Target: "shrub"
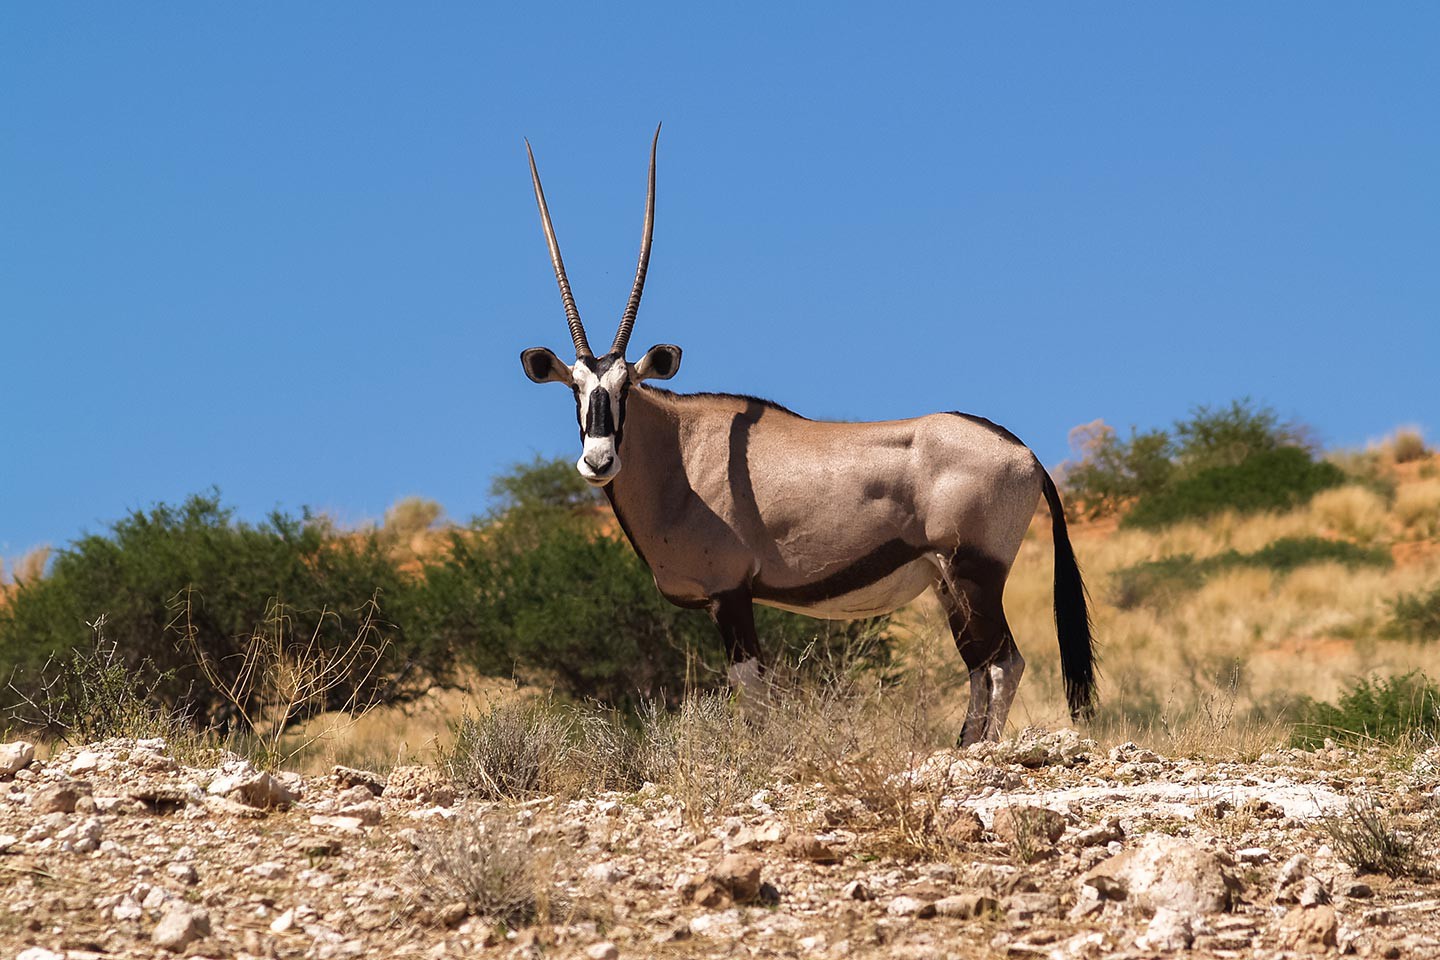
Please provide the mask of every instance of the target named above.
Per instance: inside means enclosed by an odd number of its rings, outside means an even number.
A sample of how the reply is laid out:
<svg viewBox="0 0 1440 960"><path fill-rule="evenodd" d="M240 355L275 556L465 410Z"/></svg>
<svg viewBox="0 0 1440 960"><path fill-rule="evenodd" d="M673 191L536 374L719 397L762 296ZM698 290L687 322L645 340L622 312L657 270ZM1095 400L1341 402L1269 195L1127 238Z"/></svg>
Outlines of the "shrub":
<svg viewBox="0 0 1440 960"><path fill-rule="evenodd" d="M1429 456L1430 452L1419 429L1414 427L1403 427L1396 430L1385 445L1396 463L1405 463L1420 460Z"/></svg>
<svg viewBox="0 0 1440 960"><path fill-rule="evenodd" d="M1345 485L1322 491L1314 496L1310 505L1311 512L1322 526L1330 528L1341 535L1362 542L1374 542L1389 528L1389 513L1386 499L1374 491L1361 486Z"/></svg>
<svg viewBox="0 0 1440 960"><path fill-rule="evenodd" d="M486 714L465 716L453 727L454 739L452 746L441 754L440 760L451 779L487 800L526 799L538 794L556 792L572 761L574 720L547 700L531 700L494 705Z"/></svg>
<svg viewBox="0 0 1440 960"><path fill-rule="evenodd" d="M1421 673L1412 672L1401 675L1379 678L1360 678L1341 696L1337 704L1316 701L1306 696L1298 702L1298 720L1291 738L1292 745L1314 748L1328 738L1350 742L1365 741L1394 742L1417 736L1434 736L1440 732L1440 690Z"/></svg>
<svg viewBox="0 0 1440 960"><path fill-rule="evenodd" d="M501 810L487 813L466 813L453 819L438 830L428 833L418 847L411 874L420 895L438 911L448 910L453 903L462 905L465 911L504 928L520 927L545 918L553 910L552 888L547 876L553 854L530 839L527 829Z"/></svg>
<svg viewBox="0 0 1440 960"><path fill-rule="evenodd" d="M1233 550L1198 560L1188 553L1145 562L1116 571L1111 577L1116 606L1127 609L1181 592L1198 588L1207 577L1224 570L1239 568L1262 568L1283 575L1308 564L1337 563L1352 569L1367 566L1386 568L1394 562L1387 550L1365 548L1349 542L1313 537L1281 538L1252 553L1243 554Z"/></svg>
<svg viewBox="0 0 1440 960"><path fill-rule="evenodd" d="M1440 536L1440 480L1428 479L1401 486L1397 492L1393 509L1396 516L1406 530L1420 537L1429 538Z"/></svg>
<svg viewBox="0 0 1440 960"><path fill-rule="evenodd" d="M1338 856L1359 873L1382 873L1390 877L1425 876L1432 872L1428 856L1416 838L1409 836L1397 817L1372 803L1350 801L1343 810L1325 816L1321 822Z"/></svg>
<svg viewBox="0 0 1440 960"><path fill-rule="evenodd" d="M1304 503L1319 492L1342 483L1345 476L1339 468L1327 462L1315 462L1305 450L1295 447L1283 447L1252 455L1238 465L1210 467L1175 481L1159 492L1141 499L1122 521L1127 526L1154 528L1185 520L1203 518L1228 509L1243 513L1265 510L1285 510Z"/></svg>
<svg viewBox="0 0 1440 960"><path fill-rule="evenodd" d="M77 647L47 662L27 689L10 688L20 701L12 706L9 719L31 729L40 730L70 745L84 744L115 737L146 738L163 737L173 741L190 742L191 723L182 707L167 707L155 693L170 678L146 658L132 667L119 654L117 644L105 636L105 616L88 625L93 631L92 643Z"/></svg>
<svg viewBox="0 0 1440 960"><path fill-rule="evenodd" d="M137 511L112 526L108 534L85 536L57 554L48 577L24 584L0 610L0 668L21 692L35 693L41 664L88 642L87 622L104 613L108 635L126 665L135 670L145 658L153 661L161 677L154 694L171 706L187 701L202 723L237 720L222 693L208 685L181 633L172 628L182 612L196 646L214 663L225 686L238 681L247 648L276 602L287 607L295 635L312 638L322 652L341 650L353 642L357 625L377 591L388 598L406 587L372 534L332 537L323 525L277 513L260 525L237 522L214 494L192 497L179 507L160 505L148 512ZM386 676L419 665L434 673L444 664L437 652L398 644L391 650L406 649L405 660L394 654L381 673L353 673L341 678L315 708L395 693ZM379 628L383 639L401 640L399 629L388 623Z"/></svg>
<svg viewBox="0 0 1440 960"><path fill-rule="evenodd" d="M1175 423L1177 459L1179 466L1187 475L1222 467L1237 467L1252 457L1290 447L1304 449L1308 446L1303 428L1295 425L1282 424L1273 409L1264 406L1256 407L1249 398L1232 401L1227 407L1213 408L1202 405L1193 409L1189 418Z"/></svg>
<svg viewBox="0 0 1440 960"><path fill-rule="evenodd" d="M1163 488L1172 471L1173 444L1165 431L1138 432L1132 426L1128 440L1119 440L1114 429L1099 419L1071 430L1070 443L1081 455L1080 461L1067 467L1065 477L1066 494L1086 516L1095 517L1116 511L1136 498Z"/></svg>
<svg viewBox="0 0 1440 960"><path fill-rule="evenodd" d="M1114 429L1098 420L1071 431L1071 446L1081 454L1079 461L1065 466L1065 487L1081 511L1092 517L1133 506L1125 520L1138 526L1157 526L1230 509L1242 511L1285 508L1306 500L1318 490L1338 483L1338 469L1313 465L1305 429L1297 425L1282 423L1271 408L1255 405L1247 397L1220 408L1195 407L1187 419L1175 422L1172 432L1161 430L1139 432L1132 426L1128 440L1119 440Z"/></svg>
<svg viewBox="0 0 1440 960"><path fill-rule="evenodd" d="M1390 636L1429 642L1440 641L1440 584L1427 592L1415 594L1403 594L1390 603L1391 617L1385 628L1385 633Z"/></svg>

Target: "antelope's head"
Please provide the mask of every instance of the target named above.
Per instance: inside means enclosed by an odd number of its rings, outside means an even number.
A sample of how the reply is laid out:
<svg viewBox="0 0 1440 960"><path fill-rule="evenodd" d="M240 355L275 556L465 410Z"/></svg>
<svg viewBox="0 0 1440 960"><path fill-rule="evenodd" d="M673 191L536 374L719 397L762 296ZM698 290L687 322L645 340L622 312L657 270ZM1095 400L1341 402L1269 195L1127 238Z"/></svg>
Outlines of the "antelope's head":
<svg viewBox="0 0 1440 960"><path fill-rule="evenodd" d="M525 373L534 383L557 382L570 386L575 396L583 452L575 465L583 478L594 486L605 486L621 471L619 446L623 431L629 387L646 379L669 379L677 372L681 358L680 347L670 344L653 345L638 362L632 364L624 357L642 295L652 242L655 194L655 162L659 131L658 126L651 150L647 200L641 248L633 288L609 352L597 358L591 350L569 284L533 156L526 141L533 184L542 223L576 353L575 363L567 365L548 348L538 347L522 351L521 358Z"/></svg>

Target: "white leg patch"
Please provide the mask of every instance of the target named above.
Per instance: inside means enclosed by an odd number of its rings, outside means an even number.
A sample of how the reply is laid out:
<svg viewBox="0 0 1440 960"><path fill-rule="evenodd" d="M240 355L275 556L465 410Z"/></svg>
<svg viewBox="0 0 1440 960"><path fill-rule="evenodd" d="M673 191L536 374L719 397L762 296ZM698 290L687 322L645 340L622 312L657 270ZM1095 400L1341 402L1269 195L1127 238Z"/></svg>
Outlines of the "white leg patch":
<svg viewBox="0 0 1440 960"><path fill-rule="evenodd" d="M989 669L992 681L993 691L989 714L986 724L985 738L989 740L999 740L1003 732L1026 663L1018 650L1012 647L1012 655L991 665Z"/></svg>

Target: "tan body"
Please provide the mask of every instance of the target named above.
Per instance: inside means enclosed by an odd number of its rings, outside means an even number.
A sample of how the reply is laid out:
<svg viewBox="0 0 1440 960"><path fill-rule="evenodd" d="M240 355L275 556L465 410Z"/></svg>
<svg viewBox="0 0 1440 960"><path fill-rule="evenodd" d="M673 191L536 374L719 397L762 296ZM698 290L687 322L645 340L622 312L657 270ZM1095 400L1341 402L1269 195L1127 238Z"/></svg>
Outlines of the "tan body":
<svg viewBox="0 0 1440 960"><path fill-rule="evenodd" d="M1009 570L1041 494L1041 469L1030 451L994 428L954 414L872 423L813 422L764 401L723 395L684 396L642 387L630 391L622 453L627 467L606 488L631 540L651 568L660 591L678 603L700 605L719 593L749 586L756 602L826 618L849 619L891 612L939 582L946 560L963 544L979 550ZM821 584L896 540L922 554L873 582L834 596L794 597L802 587Z"/></svg>

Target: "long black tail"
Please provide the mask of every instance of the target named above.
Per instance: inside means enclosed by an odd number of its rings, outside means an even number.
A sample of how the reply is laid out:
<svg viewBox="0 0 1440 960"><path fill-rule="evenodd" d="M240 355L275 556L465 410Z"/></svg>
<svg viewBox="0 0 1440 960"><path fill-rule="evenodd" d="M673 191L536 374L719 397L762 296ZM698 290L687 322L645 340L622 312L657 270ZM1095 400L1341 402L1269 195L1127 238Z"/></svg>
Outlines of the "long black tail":
<svg viewBox="0 0 1440 960"><path fill-rule="evenodd" d="M1095 672L1092 630L1084 584L1070 541L1062 503L1057 488L1048 473L1042 469L1044 495L1051 513L1055 555L1054 570L1054 611L1067 699L1073 720L1087 719L1093 715L1095 696Z"/></svg>

